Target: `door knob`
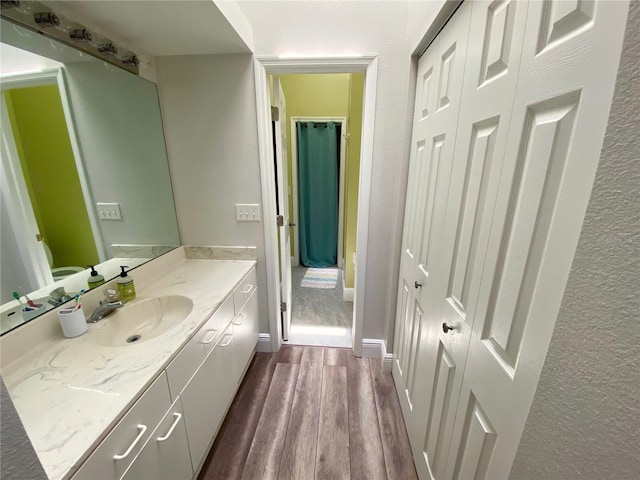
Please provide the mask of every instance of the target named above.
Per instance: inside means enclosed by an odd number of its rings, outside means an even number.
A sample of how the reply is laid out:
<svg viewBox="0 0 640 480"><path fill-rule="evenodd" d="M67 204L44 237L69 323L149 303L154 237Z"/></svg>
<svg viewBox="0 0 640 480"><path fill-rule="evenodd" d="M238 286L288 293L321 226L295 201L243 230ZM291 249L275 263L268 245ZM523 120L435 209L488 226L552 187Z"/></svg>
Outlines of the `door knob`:
<svg viewBox="0 0 640 480"><path fill-rule="evenodd" d="M414 285L416 289L422 286L422 284L417 282L416 280L414 283Z"/></svg>
<svg viewBox="0 0 640 480"><path fill-rule="evenodd" d="M448 323L444 323L443 322L442 327L444 333L448 333L450 331L454 330L454 328L446 324Z"/></svg>

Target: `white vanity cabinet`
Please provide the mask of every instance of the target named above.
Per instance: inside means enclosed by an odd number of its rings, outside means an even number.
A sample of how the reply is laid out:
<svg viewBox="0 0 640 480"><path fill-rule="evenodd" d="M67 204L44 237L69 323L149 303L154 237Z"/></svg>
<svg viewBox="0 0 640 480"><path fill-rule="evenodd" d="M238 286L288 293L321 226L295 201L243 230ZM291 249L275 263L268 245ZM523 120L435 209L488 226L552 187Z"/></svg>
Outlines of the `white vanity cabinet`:
<svg viewBox="0 0 640 480"><path fill-rule="evenodd" d="M175 400L221 337L223 332L234 317L234 310L233 295L230 295L191 339L172 361L166 369L168 378L170 393L173 401Z"/></svg>
<svg viewBox="0 0 640 480"><path fill-rule="evenodd" d="M75 474L72 480L189 480L198 472L215 438L253 354L258 338L259 326L255 268L252 268L210 317L198 330Z"/></svg>
<svg viewBox="0 0 640 480"><path fill-rule="evenodd" d="M235 391L236 381L229 366L233 363L233 355L234 341L232 327L230 324L223 334L219 342L198 370L180 395L183 403L187 433L193 466L197 469L215 436Z"/></svg>
<svg viewBox="0 0 640 480"><path fill-rule="evenodd" d="M120 479L157 426L171 405L166 374L162 372L161 374L113 429L74 476L73 480L107 480Z"/></svg>
<svg viewBox="0 0 640 480"><path fill-rule="evenodd" d="M183 413L179 397L173 404L122 478L122 480L188 480L193 477L193 473Z"/></svg>
<svg viewBox="0 0 640 480"><path fill-rule="evenodd" d="M257 294L253 293L249 299L232 321L234 341L235 343L233 350L234 354L234 361L233 365L234 371L234 377L241 381L245 369L257 343L259 333L258 312L258 303Z"/></svg>

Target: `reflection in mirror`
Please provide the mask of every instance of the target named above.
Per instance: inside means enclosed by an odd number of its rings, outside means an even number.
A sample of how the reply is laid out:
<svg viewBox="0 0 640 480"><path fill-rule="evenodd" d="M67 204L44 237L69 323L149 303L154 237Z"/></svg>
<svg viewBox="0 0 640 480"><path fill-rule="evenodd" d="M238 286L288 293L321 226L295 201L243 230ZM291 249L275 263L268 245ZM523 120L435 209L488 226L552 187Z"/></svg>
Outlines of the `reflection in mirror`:
<svg viewBox="0 0 640 480"><path fill-rule="evenodd" d="M0 54L1 116L1 197L0 256L1 332L5 333L71 298L76 294L100 283L100 275L107 281L117 276L121 264L132 268L174 248L180 244L156 85L57 42L2 20ZM89 265L95 265L98 276L90 276Z"/></svg>

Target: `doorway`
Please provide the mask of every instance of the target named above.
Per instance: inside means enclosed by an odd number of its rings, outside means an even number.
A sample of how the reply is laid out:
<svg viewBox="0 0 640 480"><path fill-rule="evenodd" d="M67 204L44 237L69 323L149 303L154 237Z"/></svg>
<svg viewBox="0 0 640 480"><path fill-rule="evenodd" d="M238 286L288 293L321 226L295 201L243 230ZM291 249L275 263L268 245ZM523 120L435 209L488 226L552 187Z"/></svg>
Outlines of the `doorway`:
<svg viewBox="0 0 640 480"><path fill-rule="evenodd" d="M360 108L362 113L362 133L358 136L361 141L360 164L358 175L357 200L353 203L356 231L350 255L345 248L345 233L339 245L344 250L337 255L335 267L349 262L357 272L358 278L350 292L343 291L337 295L341 303L345 303L345 294L354 304L346 316L351 318L350 326L346 328L350 333L340 346L351 346L356 356L361 356L362 349L362 297L356 293L365 289L365 279L367 240L367 229L371 167L373 126L373 110L375 103L375 87L377 67L376 56L355 56L351 58L326 58L320 59L256 58L256 91L258 104L262 186L265 219L276 217L277 222L264 221L269 305L270 334L262 334L259 349L277 351L284 340L290 342L287 325L296 325L290 321L296 304L286 301L291 298L294 283L302 288L304 272L294 271L298 278L290 274L292 265L300 264L299 256L300 238L296 246L296 230L300 228L293 215L293 184L289 193L289 183L284 180L290 174L282 172L287 168L280 168L276 158L279 152L284 159L282 148L286 141L286 123L279 134L273 135L270 127L269 106L279 104L279 98L270 103L270 88L275 96L277 92L273 78L280 75L297 74L341 74L360 73L363 85ZM299 116L316 117L339 117L319 112L311 112ZM305 328L312 336L316 326L310 323ZM285 205L291 194L291 212ZM305 339L303 343L324 344ZM336 323L335 310L331 318ZM323 326L336 328L336 324ZM274 149L273 140L277 143Z"/></svg>
<svg viewBox="0 0 640 480"><path fill-rule="evenodd" d="M281 293L285 307L282 313L282 338L289 344L352 347L354 263L345 261L345 257L353 258L355 250L359 166L364 74L303 74L277 75L270 77L272 108L279 110L277 120L273 120L276 176L283 175L283 195L275 195L279 215L290 218L288 229L279 236L280 258L287 254L282 244L289 234L290 270L280 261ZM291 289L290 298L287 291L289 284Z"/></svg>

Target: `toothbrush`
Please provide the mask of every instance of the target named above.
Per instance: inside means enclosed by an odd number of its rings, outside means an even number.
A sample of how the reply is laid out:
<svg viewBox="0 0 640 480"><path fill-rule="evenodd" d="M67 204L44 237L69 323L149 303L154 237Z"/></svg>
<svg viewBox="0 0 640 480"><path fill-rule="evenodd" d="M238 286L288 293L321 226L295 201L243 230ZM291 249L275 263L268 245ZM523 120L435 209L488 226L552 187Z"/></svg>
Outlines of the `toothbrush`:
<svg viewBox="0 0 640 480"><path fill-rule="evenodd" d="M32 308L37 308L37 306L25 293L25 297L29 306L34 307Z"/></svg>
<svg viewBox="0 0 640 480"><path fill-rule="evenodd" d="M81 293L75 296L76 301L76 305L75 310L78 310L82 308L82 304L81 301L82 295L84 292L84 290L82 290Z"/></svg>
<svg viewBox="0 0 640 480"><path fill-rule="evenodd" d="M24 306L23 302L20 299L20 294L19 296L18 292L14 291L12 294L13 298L18 301L21 306Z"/></svg>

